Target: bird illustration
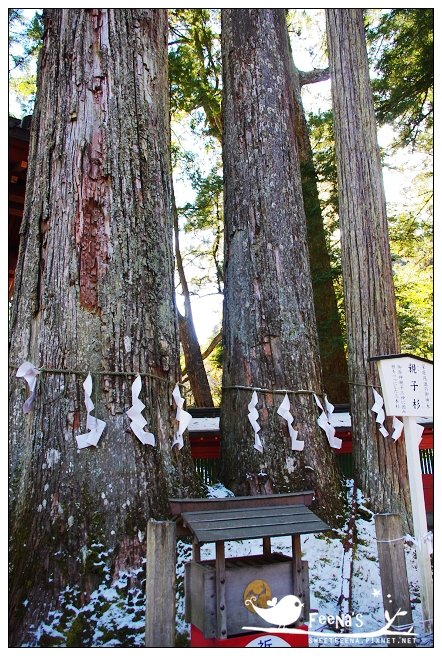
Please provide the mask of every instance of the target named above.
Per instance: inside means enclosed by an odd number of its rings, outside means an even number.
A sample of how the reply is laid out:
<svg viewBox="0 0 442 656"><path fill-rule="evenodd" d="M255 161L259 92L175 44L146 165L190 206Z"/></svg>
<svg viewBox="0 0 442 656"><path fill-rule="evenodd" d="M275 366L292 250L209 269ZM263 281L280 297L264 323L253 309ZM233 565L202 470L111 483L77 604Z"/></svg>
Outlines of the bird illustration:
<svg viewBox="0 0 442 656"><path fill-rule="evenodd" d="M245 605L253 608L254 612L260 616L263 620L280 628L292 624L298 620L301 614L303 605L296 595L287 595L277 602L277 597L267 601L268 608L261 608L255 605L256 597L251 597L245 600Z"/></svg>

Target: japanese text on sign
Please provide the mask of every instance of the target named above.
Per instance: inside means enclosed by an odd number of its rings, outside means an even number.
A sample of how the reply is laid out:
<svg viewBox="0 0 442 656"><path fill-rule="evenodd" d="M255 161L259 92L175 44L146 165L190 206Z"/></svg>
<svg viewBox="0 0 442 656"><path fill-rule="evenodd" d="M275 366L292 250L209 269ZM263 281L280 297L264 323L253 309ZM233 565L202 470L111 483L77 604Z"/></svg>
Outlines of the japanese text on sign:
<svg viewBox="0 0 442 656"><path fill-rule="evenodd" d="M389 416L410 416L431 417L433 413L433 393L432 364L409 357L400 357L382 360L378 362L386 413Z"/></svg>

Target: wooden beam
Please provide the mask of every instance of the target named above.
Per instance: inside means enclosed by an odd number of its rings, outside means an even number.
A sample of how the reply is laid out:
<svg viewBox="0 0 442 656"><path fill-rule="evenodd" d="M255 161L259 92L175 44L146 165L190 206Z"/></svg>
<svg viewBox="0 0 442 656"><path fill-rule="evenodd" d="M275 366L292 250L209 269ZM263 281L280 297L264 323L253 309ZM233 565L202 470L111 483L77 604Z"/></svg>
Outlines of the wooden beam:
<svg viewBox="0 0 442 656"><path fill-rule="evenodd" d="M271 537L264 537L263 540L263 553L264 557L270 557L271 555Z"/></svg>
<svg viewBox="0 0 442 656"><path fill-rule="evenodd" d="M193 541L192 546L192 560L196 562L201 562L201 550L200 545L197 541Z"/></svg>
<svg viewBox="0 0 442 656"><path fill-rule="evenodd" d="M216 637L219 639L227 639L227 620L226 597L226 577L224 541L220 541L216 543L216 626Z"/></svg>
<svg viewBox="0 0 442 656"><path fill-rule="evenodd" d="M301 553L301 546L300 535L292 535L292 564L293 586L293 594L297 596L304 605L303 612L303 617L305 612L305 598L303 580Z"/></svg>
<svg viewBox="0 0 442 656"><path fill-rule="evenodd" d="M302 504L307 506L311 505L313 498L313 491L308 490L303 492L279 494L250 496L244 497L232 497L217 499L209 499L205 498L197 499L169 499L171 511L173 515L179 515L185 512L189 512L209 510L216 508L222 509L245 508L249 508L273 506L293 505Z"/></svg>
<svg viewBox="0 0 442 656"><path fill-rule="evenodd" d="M175 523L170 521L160 522L150 519L147 526L146 596L146 633L145 637L146 647L156 647L160 648L175 647L176 622L175 618L176 570L176 536Z"/></svg>
<svg viewBox="0 0 442 656"><path fill-rule="evenodd" d="M412 615L404 549L403 534L400 517L396 514L380 514L375 516L375 523L384 610L388 612L391 618L399 609L406 611L406 615L396 617L393 627L397 629L412 623ZM402 644L402 639L391 635L388 643L388 647L415 647L414 639L410 637L411 644Z"/></svg>

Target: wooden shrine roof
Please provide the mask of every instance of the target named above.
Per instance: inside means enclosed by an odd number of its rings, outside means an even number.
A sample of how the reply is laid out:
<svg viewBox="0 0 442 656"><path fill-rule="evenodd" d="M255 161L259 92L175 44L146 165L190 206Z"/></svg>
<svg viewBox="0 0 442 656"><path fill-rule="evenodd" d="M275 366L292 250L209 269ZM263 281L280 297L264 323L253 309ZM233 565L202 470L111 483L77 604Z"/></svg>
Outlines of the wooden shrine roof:
<svg viewBox="0 0 442 656"><path fill-rule="evenodd" d="M212 499L200 500L212 504L211 509L186 511L181 512L179 518L184 528L190 532L198 543L305 534L325 531L331 528L326 524L302 503L299 503L299 495L288 495L271 495L259 497L238 497L223 499ZM278 497L286 498L297 496L296 502L289 505L278 502ZM222 507L222 502L229 502L229 508ZM250 505L244 505L247 499L251 501Z"/></svg>

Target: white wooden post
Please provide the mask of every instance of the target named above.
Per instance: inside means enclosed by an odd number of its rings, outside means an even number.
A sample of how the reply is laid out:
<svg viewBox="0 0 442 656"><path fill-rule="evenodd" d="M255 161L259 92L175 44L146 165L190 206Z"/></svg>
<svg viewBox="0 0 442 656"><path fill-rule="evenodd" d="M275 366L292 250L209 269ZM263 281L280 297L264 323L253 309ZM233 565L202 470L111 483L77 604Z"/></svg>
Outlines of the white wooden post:
<svg viewBox="0 0 442 656"><path fill-rule="evenodd" d="M417 563L421 596L422 612L425 632L433 632L433 586L429 548L429 541L425 539L428 533L421 468L419 453L419 439L416 417L404 416L403 419L407 458L407 463L412 509L414 533L416 544Z"/></svg>
<svg viewBox="0 0 442 656"><path fill-rule="evenodd" d="M386 416L402 416L404 427L409 483L412 508L414 534L416 542L417 563L421 596L422 611L425 631L433 632L433 586L425 504L419 453L419 436L416 417L431 417L433 413L433 363L423 358L406 354L396 354L369 358L377 363L385 405Z"/></svg>

